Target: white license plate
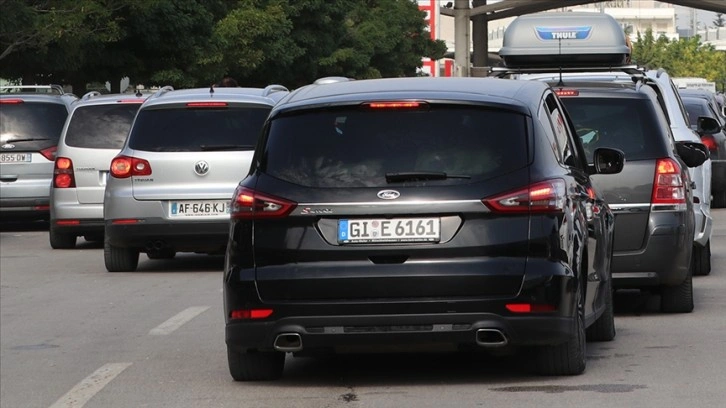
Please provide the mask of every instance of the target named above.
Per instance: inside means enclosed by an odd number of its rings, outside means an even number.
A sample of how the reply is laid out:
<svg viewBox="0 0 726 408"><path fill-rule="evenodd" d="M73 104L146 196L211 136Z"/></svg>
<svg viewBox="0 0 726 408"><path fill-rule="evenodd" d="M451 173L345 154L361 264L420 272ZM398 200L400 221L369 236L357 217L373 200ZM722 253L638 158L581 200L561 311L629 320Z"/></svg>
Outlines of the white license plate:
<svg viewBox="0 0 726 408"><path fill-rule="evenodd" d="M440 218L406 218L404 219L343 219L338 221L338 241L345 244L354 243L386 243L409 242L438 242L440 238Z"/></svg>
<svg viewBox="0 0 726 408"><path fill-rule="evenodd" d="M32 154L30 153L2 153L0 156L0 163L6 163L27 162L31 162L31 158Z"/></svg>
<svg viewBox="0 0 726 408"><path fill-rule="evenodd" d="M228 215L229 213L229 202L225 200L211 200L207 201L189 201L169 202L169 213L171 217L206 217Z"/></svg>

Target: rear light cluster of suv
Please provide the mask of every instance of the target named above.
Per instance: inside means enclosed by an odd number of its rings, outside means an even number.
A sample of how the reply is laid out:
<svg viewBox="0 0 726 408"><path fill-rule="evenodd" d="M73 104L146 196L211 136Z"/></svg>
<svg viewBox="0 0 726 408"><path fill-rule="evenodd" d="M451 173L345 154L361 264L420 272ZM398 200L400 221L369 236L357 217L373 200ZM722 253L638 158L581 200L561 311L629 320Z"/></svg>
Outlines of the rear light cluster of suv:
<svg viewBox="0 0 726 408"><path fill-rule="evenodd" d="M686 189L683 178L681 166L674 160L670 158L665 158L657 160L651 203L655 205L660 204L685 204L686 200Z"/></svg>
<svg viewBox="0 0 726 408"><path fill-rule="evenodd" d="M147 176L152 174L151 164L146 160L133 157L125 156L122 155L115 157L111 163L110 173L113 177L120 178L127 178L133 176Z"/></svg>

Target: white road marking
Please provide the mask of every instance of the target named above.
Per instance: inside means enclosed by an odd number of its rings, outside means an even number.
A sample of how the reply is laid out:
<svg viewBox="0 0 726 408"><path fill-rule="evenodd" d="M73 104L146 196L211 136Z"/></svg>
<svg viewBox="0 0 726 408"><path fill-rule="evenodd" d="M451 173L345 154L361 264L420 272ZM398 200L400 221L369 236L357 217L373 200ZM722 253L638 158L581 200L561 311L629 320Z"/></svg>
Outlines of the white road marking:
<svg viewBox="0 0 726 408"><path fill-rule="evenodd" d="M195 307L191 307L179 313L158 326L150 330L149 335L168 335L198 315L210 308L210 306L199 306Z"/></svg>
<svg viewBox="0 0 726 408"><path fill-rule="evenodd" d="M81 408L95 395L103 389L106 385L133 363L109 363L104 365L76 385L67 393L48 408Z"/></svg>

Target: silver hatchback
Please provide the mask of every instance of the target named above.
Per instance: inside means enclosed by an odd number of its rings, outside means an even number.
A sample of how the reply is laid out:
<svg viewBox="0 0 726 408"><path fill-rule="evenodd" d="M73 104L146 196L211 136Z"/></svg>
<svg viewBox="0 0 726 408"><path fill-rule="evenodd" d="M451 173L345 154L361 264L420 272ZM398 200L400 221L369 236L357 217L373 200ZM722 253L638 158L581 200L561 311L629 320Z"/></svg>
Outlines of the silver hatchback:
<svg viewBox="0 0 726 408"><path fill-rule="evenodd" d="M57 143L70 109L70 104L79 98L72 94L65 93L60 85L0 86L0 217L4 220L31 219L47 219L49 215L49 194Z"/></svg>
<svg viewBox="0 0 726 408"><path fill-rule="evenodd" d="M247 175L259 134L272 107L289 92L281 85L271 85L264 88L203 88L180 90L164 87L144 102L139 111L123 148L112 161L104 198L104 252L105 266L109 272L132 271L137 268L140 252L145 252L150 259L172 258L177 252L224 253L229 229L229 205L238 182Z"/></svg>
<svg viewBox="0 0 726 408"><path fill-rule="evenodd" d="M123 145L137 111L148 95L136 94L113 94L103 95L93 90L71 105L71 112L59 140L50 195L50 213L49 242L53 249L68 249L76 247L77 236L84 236L87 241L103 241L103 198L111 161L118 153Z"/></svg>

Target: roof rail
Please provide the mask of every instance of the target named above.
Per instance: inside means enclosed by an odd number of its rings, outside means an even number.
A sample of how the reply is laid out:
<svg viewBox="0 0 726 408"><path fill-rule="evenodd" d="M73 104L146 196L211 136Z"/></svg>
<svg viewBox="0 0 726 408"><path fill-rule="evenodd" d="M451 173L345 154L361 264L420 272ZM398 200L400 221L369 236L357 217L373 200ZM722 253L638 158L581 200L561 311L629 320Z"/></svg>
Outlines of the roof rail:
<svg viewBox="0 0 726 408"><path fill-rule="evenodd" d="M636 65L623 65L619 66L585 67L561 67L557 68L549 67L518 68L496 67L491 67L488 75L502 78L508 75L517 74L549 73L568 72L605 72L620 71L630 75L643 75L644 73L643 68Z"/></svg>
<svg viewBox="0 0 726 408"><path fill-rule="evenodd" d="M44 90L50 91L44 93L55 93L59 95L64 95L65 93L62 86L57 84L52 84L50 85L14 85L0 86L0 93L21 93L25 91L32 91L36 93L43 93L37 91Z"/></svg>
<svg viewBox="0 0 726 408"><path fill-rule="evenodd" d="M150 97L152 98L156 98L161 96L170 91L174 91L174 89L172 86L168 85L161 88L155 93Z"/></svg>
<svg viewBox="0 0 726 408"><path fill-rule="evenodd" d="M93 97L100 96L101 94L100 92L96 91L90 91L83 95L80 99L83 100L87 100Z"/></svg>
<svg viewBox="0 0 726 408"><path fill-rule="evenodd" d="M267 86L263 89L262 96L265 97L269 95L274 92L278 92L280 91L285 92L289 92L288 88L282 85L276 84L272 84Z"/></svg>
<svg viewBox="0 0 726 408"><path fill-rule="evenodd" d="M319 78L312 83L318 85L325 84L352 81L355 79L346 77L339 76L328 76L330 77L325 77Z"/></svg>

